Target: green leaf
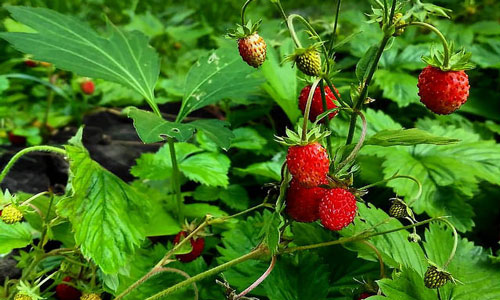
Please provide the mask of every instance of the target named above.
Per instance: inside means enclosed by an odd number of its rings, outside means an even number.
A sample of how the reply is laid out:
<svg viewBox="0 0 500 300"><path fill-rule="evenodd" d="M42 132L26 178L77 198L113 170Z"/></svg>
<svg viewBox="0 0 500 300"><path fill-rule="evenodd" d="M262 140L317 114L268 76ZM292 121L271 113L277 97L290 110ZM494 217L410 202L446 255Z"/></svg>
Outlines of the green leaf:
<svg viewBox="0 0 500 300"><path fill-rule="evenodd" d="M10 252L14 249L19 248L23 248L31 243L32 237L30 226L26 222L11 224L7 224L0 220L0 254L5 254Z"/></svg>
<svg viewBox="0 0 500 300"><path fill-rule="evenodd" d="M228 157L219 153L201 153L187 158L180 163L179 168L185 176L194 181L210 186L221 186L225 187L228 185L229 181L227 174L230 166L230 161Z"/></svg>
<svg viewBox="0 0 500 300"><path fill-rule="evenodd" d="M379 299L406 300L420 300L437 299L437 294L436 290L426 288L423 282L423 276L422 276L413 270L405 267L401 272L394 272L392 279L386 278L377 281L377 282L383 293L387 297L382 297Z"/></svg>
<svg viewBox="0 0 500 300"><path fill-rule="evenodd" d="M488 256L490 254L481 247L477 246L465 239L460 239L458 245L456 255L450 264L447 269L457 279L464 283L455 285L449 283L440 289L441 297L444 299L466 300L471 299L500 299L500 269L496 266L491 264ZM428 256L431 261L441 266L445 263L449 255L453 245L453 238L451 229L447 228L445 229L443 225L436 222L431 224L425 234L425 241L424 246Z"/></svg>
<svg viewBox="0 0 500 300"><path fill-rule="evenodd" d="M14 32L0 33L0 37L13 44L15 48L25 53L33 54L35 59L52 63L59 68L77 73L82 76L100 78L122 84L135 90L147 99L150 105L156 107L153 91L159 74L159 57L153 48L148 45L148 38L140 32L124 32L111 24L110 29L110 38L104 38L100 36L86 24L73 17L63 15L57 12L44 8L35 8L15 6L9 6L8 9L14 19L34 29L38 33L24 33Z"/></svg>
<svg viewBox="0 0 500 300"><path fill-rule="evenodd" d="M443 145L455 143L459 141L458 139L436 136L417 128L410 129L388 130L380 131L366 140L365 144L368 145L391 146L401 145L402 146L407 146L421 144L426 144Z"/></svg>
<svg viewBox="0 0 500 300"><path fill-rule="evenodd" d="M399 107L405 107L412 103L419 103L418 90L417 83L418 79L415 77L406 73L401 72L397 72L385 70L378 70L375 74L374 79L374 83L382 89L384 97L394 101L398 104Z"/></svg>
<svg viewBox="0 0 500 300"><path fill-rule="evenodd" d="M278 249L278 245L280 240L280 233L279 229L281 224L282 219L280 215L276 212L264 218L264 225L260 234L259 235L264 237L264 242L267 246L271 254L274 255Z"/></svg>
<svg viewBox="0 0 500 300"><path fill-rule="evenodd" d="M214 217L218 217L227 216L228 214L217 206L201 203L198 203L194 204L188 204L184 206L185 215L188 217L195 218L202 218L206 216L208 214L212 215Z"/></svg>
<svg viewBox="0 0 500 300"><path fill-rule="evenodd" d="M190 70L187 76L182 105L176 120L183 120L189 113L193 111L214 103L225 98L239 97L243 97L255 91L260 85L262 81L251 76L255 71L247 66L241 59L236 49L221 48L201 58Z"/></svg>
<svg viewBox="0 0 500 300"><path fill-rule="evenodd" d="M427 267L425 257L423 252L419 245L408 241L408 236L409 232L405 230L395 232L385 235L377 236L370 238L370 242L378 249L381 254L385 264L394 268L400 268L401 266L414 269L419 274L423 276ZM339 233L344 236L352 236L379 224L374 230L378 232L394 229L403 226L399 221L388 216L385 212L370 205L358 203L359 215L355 220L353 225L347 227ZM372 249L362 243L353 243L346 245L346 248L357 251L360 258L372 261L378 261Z"/></svg>
<svg viewBox="0 0 500 300"><path fill-rule="evenodd" d="M294 123L298 120L301 114L298 108L297 100L298 96L297 91L297 84L296 69L294 69L292 64L281 64L283 56L274 49L274 47L268 47L266 62L261 66L262 73L266 80L266 82L263 87L264 89L271 97L284 111L291 122ZM282 52L289 53L293 52L294 46L291 39L286 39L280 49Z"/></svg>
<svg viewBox="0 0 500 300"><path fill-rule="evenodd" d="M144 220L150 207L147 197L139 192L116 176L103 168L96 162L91 159L88 152L81 143L82 128L75 137L70 140L70 145L65 146L70 163L70 179L71 195L58 203L58 209L62 215L68 218L72 223L76 241L85 256L94 260L104 273L115 273L128 263L127 257L133 253L145 237L144 226Z"/></svg>
<svg viewBox="0 0 500 300"><path fill-rule="evenodd" d="M203 132L206 136L214 142L220 147L225 150L228 150L234 137L233 132L228 128L230 124L227 122L215 119L208 119L204 120L198 120L188 123L199 131Z"/></svg>
<svg viewBox="0 0 500 300"><path fill-rule="evenodd" d="M128 117L134 119L134 126L139 136L144 143L154 143L162 141L167 137L171 137L182 142L188 140L193 134L194 130L192 126L184 124L169 122L159 117L153 113L135 108L136 107L130 107L126 109Z"/></svg>
<svg viewBox="0 0 500 300"><path fill-rule="evenodd" d="M371 46L365 53L356 66L356 68L355 73L357 78L360 82L364 82L374 62L375 57L378 49L378 46Z"/></svg>
<svg viewBox="0 0 500 300"><path fill-rule="evenodd" d="M222 202L231 208L237 210L246 210L249 206L249 197L247 191L240 185L236 184L232 184L227 187L227 189L222 189L220 192L220 198Z"/></svg>
<svg viewBox="0 0 500 300"><path fill-rule="evenodd" d="M260 135L255 129L248 127L240 127L233 131L235 137L232 142L231 147L235 148L251 150L259 150L263 148L267 144L267 140Z"/></svg>
<svg viewBox="0 0 500 300"><path fill-rule="evenodd" d="M281 181L281 168L283 164L282 158L278 155L270 161L258 163L251 164L245 168L234 168L235 174L248 175L253 175L259 177L264 177L266 181L270 178L276 181Z"/></svg>
<svg viewBox="0 0 500 300"><path fill-rule="evenodd" d="M302 252L294 256L283 256L278 258L274 270L263 283L266 292L266 296L271 300L286 300L309 299L322 300L327 299L328 291L330 284L329 278L330 272L327 266L324 262L317 254L310 252Z"/></svg>
<svg viewBox="0 0 500 300"><path fill-rule="evenodd" d="M164 145L155 153L143 153L136 161L136 165L131 168L131 174L139 178L149 180L161 180L170 178L172 173L172 165L170 155L170 151L168 145ZM203 150L192 144L186 143L175 143L174 147L175 147L176 156L178 164L191 155L203 151Z"/></svg>
<svg viewBox="0 0 500 300"><path fill-rule="evenodd" d="M264 225L264 220L269 218L272 213L264 210L263 214L258 213L244 220L239 221L232 230L224 231L221 238L222 246L216 246L220 256L215 260L220 264L230 261L250 252L261 243L262 239L259 235ZM239 290L243 290L252 284L268 267L268 263L258 260L248 260L229 269L224 272L225 277L233 287ZM261 285L251 292L254 295L266 295L262 287Z"/></svg>

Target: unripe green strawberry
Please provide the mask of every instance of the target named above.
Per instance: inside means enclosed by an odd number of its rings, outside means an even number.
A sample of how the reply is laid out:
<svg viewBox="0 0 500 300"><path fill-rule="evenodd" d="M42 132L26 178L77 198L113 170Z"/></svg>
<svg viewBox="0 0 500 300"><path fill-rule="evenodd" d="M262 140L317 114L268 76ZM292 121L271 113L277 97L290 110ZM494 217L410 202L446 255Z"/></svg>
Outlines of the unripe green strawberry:
<svg viewBox="0 0 500 300"><path fill-rule="evenodd" d="M403 218L410 217L410 215L408 212L408 206L401 199L395 198L391 198L392 203L391 207L389 209L389 214L391 217L398 218Z"/></svg>
<svg viewBox="0 0 500 300"><path fill-rule="evenodd" d="M314 76L319 76L321 72L321 58L320 54L316 48L307 48L303 53L296 56L295 58L295 62L297 66L300 71L307 75Z"/></svg>
<svg viewBox="0 0 500 300"><path fill-rule="evenodd" d="M240 55L245 62L249 65L255 68L260 67L266 58L266 52L267 46L263 38L256 32L238 40L238 47Z"/></svg>
<svg viewBox="0 0 500 300"><path fill-rule="evenodd" d="M13 205L9 205L3 209L0 219L7 224L12 224L20 222L23 218L23 214L22 213L18 208Z"/></svg>
<svg viewBox="0 0 500 300"><path fill-rule="evenodd" d="M14 300L32 300L32 297L31 297L27 295L22 293L18 293L14 298Z"/></svg>
<svg viewBox="0 0 500 300"><path fill-rule="evenodd" d="M100 295L99 295L95 293L84 293L80 298L80 300L101 300L101 299Z"/></svg>
<svg viewBox="0 0 500 300"><path fill-rule="evenodd" d="M403 19L402 21L403 14L401 13L396 13L393 18L393 23L397 26L395 27L401 26L406 24L406 23ZM395 36L399 36L404 33L405 28L403 26L402 28L396 29L394 34L392 35Z"/></svg>
<svg viewBox="0 0 500 300"><path fill-rule="evenodd" d="M431 265L432 266L429 266L425 274L424 279L424 283L426 287L432 289L439 288L443 286L450 280L452 280L452 277L450 273L439 269L435 266Z"/></svg>

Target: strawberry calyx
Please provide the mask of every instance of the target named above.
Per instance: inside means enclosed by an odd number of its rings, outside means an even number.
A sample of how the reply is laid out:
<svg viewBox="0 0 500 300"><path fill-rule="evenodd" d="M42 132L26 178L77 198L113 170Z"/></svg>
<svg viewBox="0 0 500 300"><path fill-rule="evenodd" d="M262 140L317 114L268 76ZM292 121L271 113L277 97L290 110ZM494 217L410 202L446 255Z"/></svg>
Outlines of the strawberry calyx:
<svg viewBox="0 0 500 300"><path fill-rule="evenodd" d="M475 68L475 64L470 61L471 53L466 51L463 47L459 52L453 52L453 44L450 44L449 49L449 53L452 53L449 58L448 62L445 62L445 56L443 51L436 48L437 47L431 46L431 47L429 56L423 56L422 60L429 65L440 69L443 71L458 71L469 70Z"/></svg>
<svg viewBox="0 0 500 300"><path fill-rule="evenodd" d="M286 128L286 137L281 137L275 136L275 141L283 145L288 146L297 146L295 145L303 146L319 141L327 137L332 132L328 131L322 131L319 127L315 127L309 131L303 139L301 131L296 132Z"/></svg>
<svg viewBox="0 0 500 300"><path fill-rule="evenodd" d="M254 23L253 24L251 20L249 20L245 25L237 24L237 28L231 32L227 33L227 37L233 39L242 39L252 35L257 32L262 22L262 20L260 20Z"/></svg>

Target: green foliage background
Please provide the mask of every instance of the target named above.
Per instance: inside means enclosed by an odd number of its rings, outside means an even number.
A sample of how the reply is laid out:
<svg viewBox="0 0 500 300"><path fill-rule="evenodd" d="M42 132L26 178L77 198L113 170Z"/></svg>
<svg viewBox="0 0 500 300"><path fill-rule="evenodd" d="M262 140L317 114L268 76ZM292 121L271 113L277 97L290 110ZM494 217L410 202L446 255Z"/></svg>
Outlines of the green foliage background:
<svg viewBox="0 0 500 300"><path fill-rule="evenodd" d="M136 30L143 32L148 39L136 35L137 44L149 41L161 59L160 70L151 69L146 81L131 85L125 78L141 77L139 72L106 79L126 85L97 80L97 94L90 104L94 106L124 107L154 101L159 105L183 101L180 119L208 104L217 104L229 123L183 123L180 133L150 116L144 118L139 110L127 109L144 143L156 142L155 137L141 135L141 128L157 128L182 141L176 144L177 159L183 176L182 183L197 182L196 186L184 185L185 214L189 219L201 218L208 213L219 216L235 213L261 202L265 196L261 189L262 184L279 180L285 149L273 142L273 135L295 125L300 117L296 99L305 82L298 79L294 67L280 63L293 46L279 16L270 4L252 5L248 18L264 20L260 33L269 44L268 60L259 71L248 68L239 58L234 41L226 40L223 35L238 22L241 1L61 1L21 1L9 0L7 4L46 7L87 22L96 30L96 39L107 34L106 18L125 32ZM446 37L470 51L477 68L468 72L471 88L469 100L458 113L448 116L433 116L419 101L416 84L419 72L425 65L420 59L437 40L430 33L411 27L384 52L369 95L376 100L366 112L368 123L368 142L359 156L360 171L354 180L357 187L387 178L397 172L419 178L425 191L413 208L421 219L446 215L461 233L458 252L449 269L464 285L447 285L441 292L441 299L500 299L500 265L492 249L498 249L499 234L500 136L500 2L489 0L477 1L432 1L453 10L451 20L432 18L431 22L443 31ZM152 244L143 237L176 234L182 225L173 217L176 211L170 186L172 166L166 144L155 153L144 153L130 170L135 180L128 185L90 159L77 137L67 148L71 162L71 171L77 179L71 182L73 202L59 201L58 207L74 226L76 244L81 245L83 254L93 259L102 269L101 277L108 292L121 292L156 264L171 244ZM273 273L253 294L274 300L313 299L350 299L361 292L361 281L379 280L377 259L363 243L352 243L343 247L337 246L280 257ZM437 299L436 291L424 288L422 278L427 266L426 257L440 265L445 261L453 243L450 229L433 223L422 233L424 249L407 241L408 231L403 231L371 239L385 260L387 277L377 282L388 299ZM8 120L8 129L27 137L30 144L41 144L40 131L30 124L44 115L46 91L33 81L28 82L1 75L18 73L22 55L3 41L0 46L0 118ZM368 49L380 41L382 34L378 25L366 23L370 6L368 1L344 1L339 23L338 40L355 34L351 40L337 50L335 68L341 71L333 80L341 95L348 96L351 84L357 84L355 65ZM251 251L262 240L262 227L275 219L268 211L212 228L203 257L188 264L169 264L192 275ZM374 205L360 204L360 215L353 225L340 232L340 236L349 237L387 218L388 199L396 195L410 199L418 192L412 181L397 180L373 190L363 199ZM333 1L284 1L285 10L301 13L309 19L320 34L330 35L334 8ZM78 124L81 106L70 99L77 83L76 75L58 93L48 123L54 127ZM452 145L384 145L378 133L415 127L433 136L461 140ZM248 261L223 273L233 287L242 291L268 267L266 261ZM293 236L296 246L332 240L337 236L316 225L294 223L287 235ZM19 226L0 229L1 253L29 244L29 227ZM141 299L179 281L175 274L156 277L130 295L127 299ZM335 144L339 146L345 141L349 119L340 113L331 123ZM206 279L198 284L201 299L220 299L222 288L214 287L213 280ZM0 9L3 31L26 31L25 27L11 18L5 9ZM116 240L90 240L87 235L96 228L115 228ZM92 176L102 178L103 192L87 193ZM83 76L94 73L62 60L56 63ZM118 222L116 216L128 211L152 211ZM115 215L97 209L104 197ZM186 288L171 299L192 298L192 291ZM100 224L84 212L85 208L98 210ZM376 230L387 230L401 225L396 219ZM144 62L157 61L152 51ZM77 175L82 169L95 171L87 175ZM214 60L229 64L221 70ZM33 71L32 75L43 77L43 72ZM30 26L29 20L17 20ZM369 299L386 299L380 295ZM154 88L155 75L160 72Z"/></svg>

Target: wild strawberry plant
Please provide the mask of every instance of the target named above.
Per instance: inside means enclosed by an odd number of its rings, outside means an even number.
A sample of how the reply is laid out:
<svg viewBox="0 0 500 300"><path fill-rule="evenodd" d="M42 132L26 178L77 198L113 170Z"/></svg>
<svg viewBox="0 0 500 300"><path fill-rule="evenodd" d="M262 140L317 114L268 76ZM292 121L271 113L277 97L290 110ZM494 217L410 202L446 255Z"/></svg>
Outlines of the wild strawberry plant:
<svg viewBox="0 0 500 300"><path fill-rule="evenodd" d="M107 35L102 35L78 19L44 8L12 6L6 7L23 32L2 32L0 36L21 52L31 55L25 66L38 67L41 61L50 63L51 73L62 69L85 77L77 83L82 93L91 97L95 92L95 79L116 83L143 97L150 109L132 105L122 111L132 120L138 136L144 144L163 144L156 153L143 153L129 172L138 179L129 184L100 165L83 145L83 127L64 145L38 145L25 148L13 156L0 174L1 182L20 158L34 151L50 152L61 156L69 163L69 181L63 194L49 190L33 195L1 191L0 254L21 248L18 260L23 272L19 279L7 279L0 292L4 299L171 299L253 299L249 295L274 299L475 299L500 297L500 270L489 262L499 260L457 233L471 230L473 210L464 199L477 193L480 183L500 185L500 147L494 142L460 125L461 119L420 119L415 128L406 129L382 111L369 108L381 101L370 97L374 87L383 88L383 96L404 107L418 99L435 114L452 114L466 103L474 87L466 72L474 67L470 53L462 49L457 52L443 33L429 22L430 16L449 17L450 10L422 1L373 1L367 22L356 20L371 33L340 34L341 1L336 1L333 20L324 28L298 14L288 14L279 0L265 1L266 9L275 8L282 19L261 32L267 21L246 19L253 0L247 0L241 7L241 23L227 37L238 40L203 55L186 73L181 105L173 120L164 117L155 93L161 68L159 55L142 32L125 30L109 22ZM245 99L254 97L256 91L264 91L282 110L292 125L278 129L271 117L274 133L259 125L234 128L224 119L192 118L193 113L208 107L223 108L227 120L241 125L252 119L250 110L234 112L228 99L245 104ZM440 46L425 47L424 66L417 81L410 75L392 69L407 51L398 43L409 31L415 40L422 33L413 28L422 28L435 36ZM357 61L347 62L335 56L362 35ZM393 188L382 209L366 200L382 186ZM265 196L256 201L250 199L256 192L244 186L249 179L262 186ZM344 73L342 65L355 68L351 86L340 88ZM257 153L272 159L240 165ZM54 80L47 85L59 95L65 95ZM167 241L154 242L158 236L171 236ZM275 134L274 141L263 137L266 133ZM11 74L3 79L29 77ZM230 149L241 149L241 158ZM49 250L52 241L61 246ZM220 201L221 207L206 202Z"/></svg>

